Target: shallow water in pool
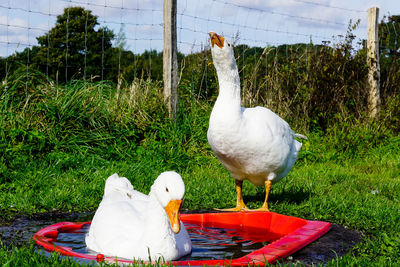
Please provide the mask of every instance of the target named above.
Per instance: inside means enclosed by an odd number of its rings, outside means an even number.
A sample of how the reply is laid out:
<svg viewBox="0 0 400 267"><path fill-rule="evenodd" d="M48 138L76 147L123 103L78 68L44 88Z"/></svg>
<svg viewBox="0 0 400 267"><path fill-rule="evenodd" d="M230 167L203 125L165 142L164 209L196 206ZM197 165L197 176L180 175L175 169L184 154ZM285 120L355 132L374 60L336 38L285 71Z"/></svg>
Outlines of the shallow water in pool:
<svg viewBox="0 0 400 267"><path fill-rule="evenodd" d="M243 256L268 244L267 238L260 238L260 236L253 238L249 236L244 237L239 231L231 229L227 229L212 227L203 227L197 224L184 223L192 241L192 252L191 254L181 258L178 260L199 260L222 259L229 259L238 258ZM96 255L97 253L87 248L85 242L85 236L89 229L90 225L86 225L82 228L71 232L63 233L59 233L56 243L54 244L71 248L77 252L87 254Z"/></svg>

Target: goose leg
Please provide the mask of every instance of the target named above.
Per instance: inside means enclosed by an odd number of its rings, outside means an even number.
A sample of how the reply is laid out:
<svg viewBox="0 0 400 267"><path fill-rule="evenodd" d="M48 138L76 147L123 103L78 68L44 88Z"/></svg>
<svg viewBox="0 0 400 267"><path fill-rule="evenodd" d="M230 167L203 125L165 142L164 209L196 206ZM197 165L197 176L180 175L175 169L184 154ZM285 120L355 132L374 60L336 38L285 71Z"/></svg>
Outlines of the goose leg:
<svg viewBox="0 0 400 267"><path fill-rule="evenodd" d="M235 184L237 193L237 202L236 207L232 208L224 209L217 209L215 210L226 211L245 211L249 210L246 206L243 199L242 192L242 187L243 181L237 180L235 180Z"/></svg>
<svg viewBox="0 0 400 267"><path fill-rule="evenodd" d="M260 208L253 210L256 211L269 211L268 204L268 199L272 184L272 181L270 180L268 180L264 182L265 188L265 200L263 204Z"/></svg>

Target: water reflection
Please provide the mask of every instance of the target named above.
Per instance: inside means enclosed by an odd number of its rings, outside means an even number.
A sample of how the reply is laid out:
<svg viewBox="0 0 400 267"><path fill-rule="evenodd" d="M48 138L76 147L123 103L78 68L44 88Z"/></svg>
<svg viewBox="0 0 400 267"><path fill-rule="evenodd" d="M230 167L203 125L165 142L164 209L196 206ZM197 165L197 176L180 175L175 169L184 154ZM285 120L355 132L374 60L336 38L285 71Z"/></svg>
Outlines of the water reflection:
<svg viewBox="0 0 400 267"><path fill-rule="evenodd" d="M202 227L197 224L184 223L192 241L193 248L191 254L184 257L178 260L199 260L222 259L229 259L238 258L243 256L268 244L267 240L260 241L260 236L254 236L254 239L259 240L256 242L248 236L242 236L240 231L232 229L227 229L211 227ZM89 229L90 225L85 225L83 228L69 232L59 233L55 244L61 246L70 247L73 251L85 254L97 255L97 253L86 248L85 236Z"/></svg>

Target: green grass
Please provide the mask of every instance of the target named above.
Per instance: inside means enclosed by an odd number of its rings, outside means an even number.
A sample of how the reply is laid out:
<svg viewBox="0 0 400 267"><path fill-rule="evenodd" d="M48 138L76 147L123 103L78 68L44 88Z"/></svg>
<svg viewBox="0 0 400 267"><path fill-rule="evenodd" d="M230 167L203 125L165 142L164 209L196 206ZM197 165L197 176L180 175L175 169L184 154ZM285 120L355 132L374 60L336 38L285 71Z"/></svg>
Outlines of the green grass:
<svg viewBox="0 0 400 267"><path fill-rule="evenodd" d="M0 252L1 266L7 267L12 266L30 266L34 267L47 266L82 266L82 265L68 258L64 258L57 253L53 253L48 257L39 254L35 250L33 243L26 246L16 247L11 247L3 245L0 246ZM96 266L93 263L92 266Z"/></svg>
<svg viewBox="0 0 400 267"><path fill-rule="evenodd" d="M47 256L41 254L36 251L33 243L31 243L26 246L16 247L12 247L6 246L0 243L0 252L1 266L7 267L14 266L27 266L31 267L54 266L113 266L117 267L121 265L101 262L102 263L90 262L92 263L85 262L79 263L71 258L69 257L63 256L56 252L54 252ZM140 261L138 265L145 267L148 266L169 266L169 264L165 264L162 260L160 260L150 264L146 262Z"/></svg>
<svg viewBox="0 0 400 267"><path fill-rule="evenodd" d="M236 195L233 180L214 156L207 143L206 134L211 104L183 99L177 119L174 123L167 119L167 112L162 103L161 85L141 81L140 88L149 88L146 93L133 94L128 90L122 91L117 102L112 86L106 83L97 84L74 82L66 87L51 87L45 84L35 84L35 93L23 95L25 88L17 84L1 95L0 162L0 220L7 220L18 214L30 214L53 211L94 211L102 197L105 179L115 172L128 178L137 190L148 193L153 181L164 170L175 170L181 174L186 186L183 210L204 210L235 206ZM270 209L275 212L315 220L324 220L362 231L366 239L343 257L330 261L327 266L400 266L400 138L379 123L348 121L331 126L326 132L307 132L309 139L305 141L297 163L287 177L273 187L270 197ZM30 243L13 246L0 245L0 263L4 266L76 266L73 261L56 256L46 257L36 253ZM264 189L244 182L244 198L250 208L260 207L264 198Z"/></svg>

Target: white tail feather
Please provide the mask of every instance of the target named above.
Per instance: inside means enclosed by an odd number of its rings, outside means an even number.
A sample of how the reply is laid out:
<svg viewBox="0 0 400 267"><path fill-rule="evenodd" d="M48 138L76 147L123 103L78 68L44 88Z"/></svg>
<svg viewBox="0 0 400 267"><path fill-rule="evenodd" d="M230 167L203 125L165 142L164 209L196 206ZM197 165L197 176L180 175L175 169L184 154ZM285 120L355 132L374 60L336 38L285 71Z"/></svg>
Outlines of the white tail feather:
<svg viewBox="0 0 400 267"><path fill-rule="evenodd" d="M307 136L301 134L295 133L294 136L295 137L302 139L308 139L308 137L305 137Z"/></svg>

